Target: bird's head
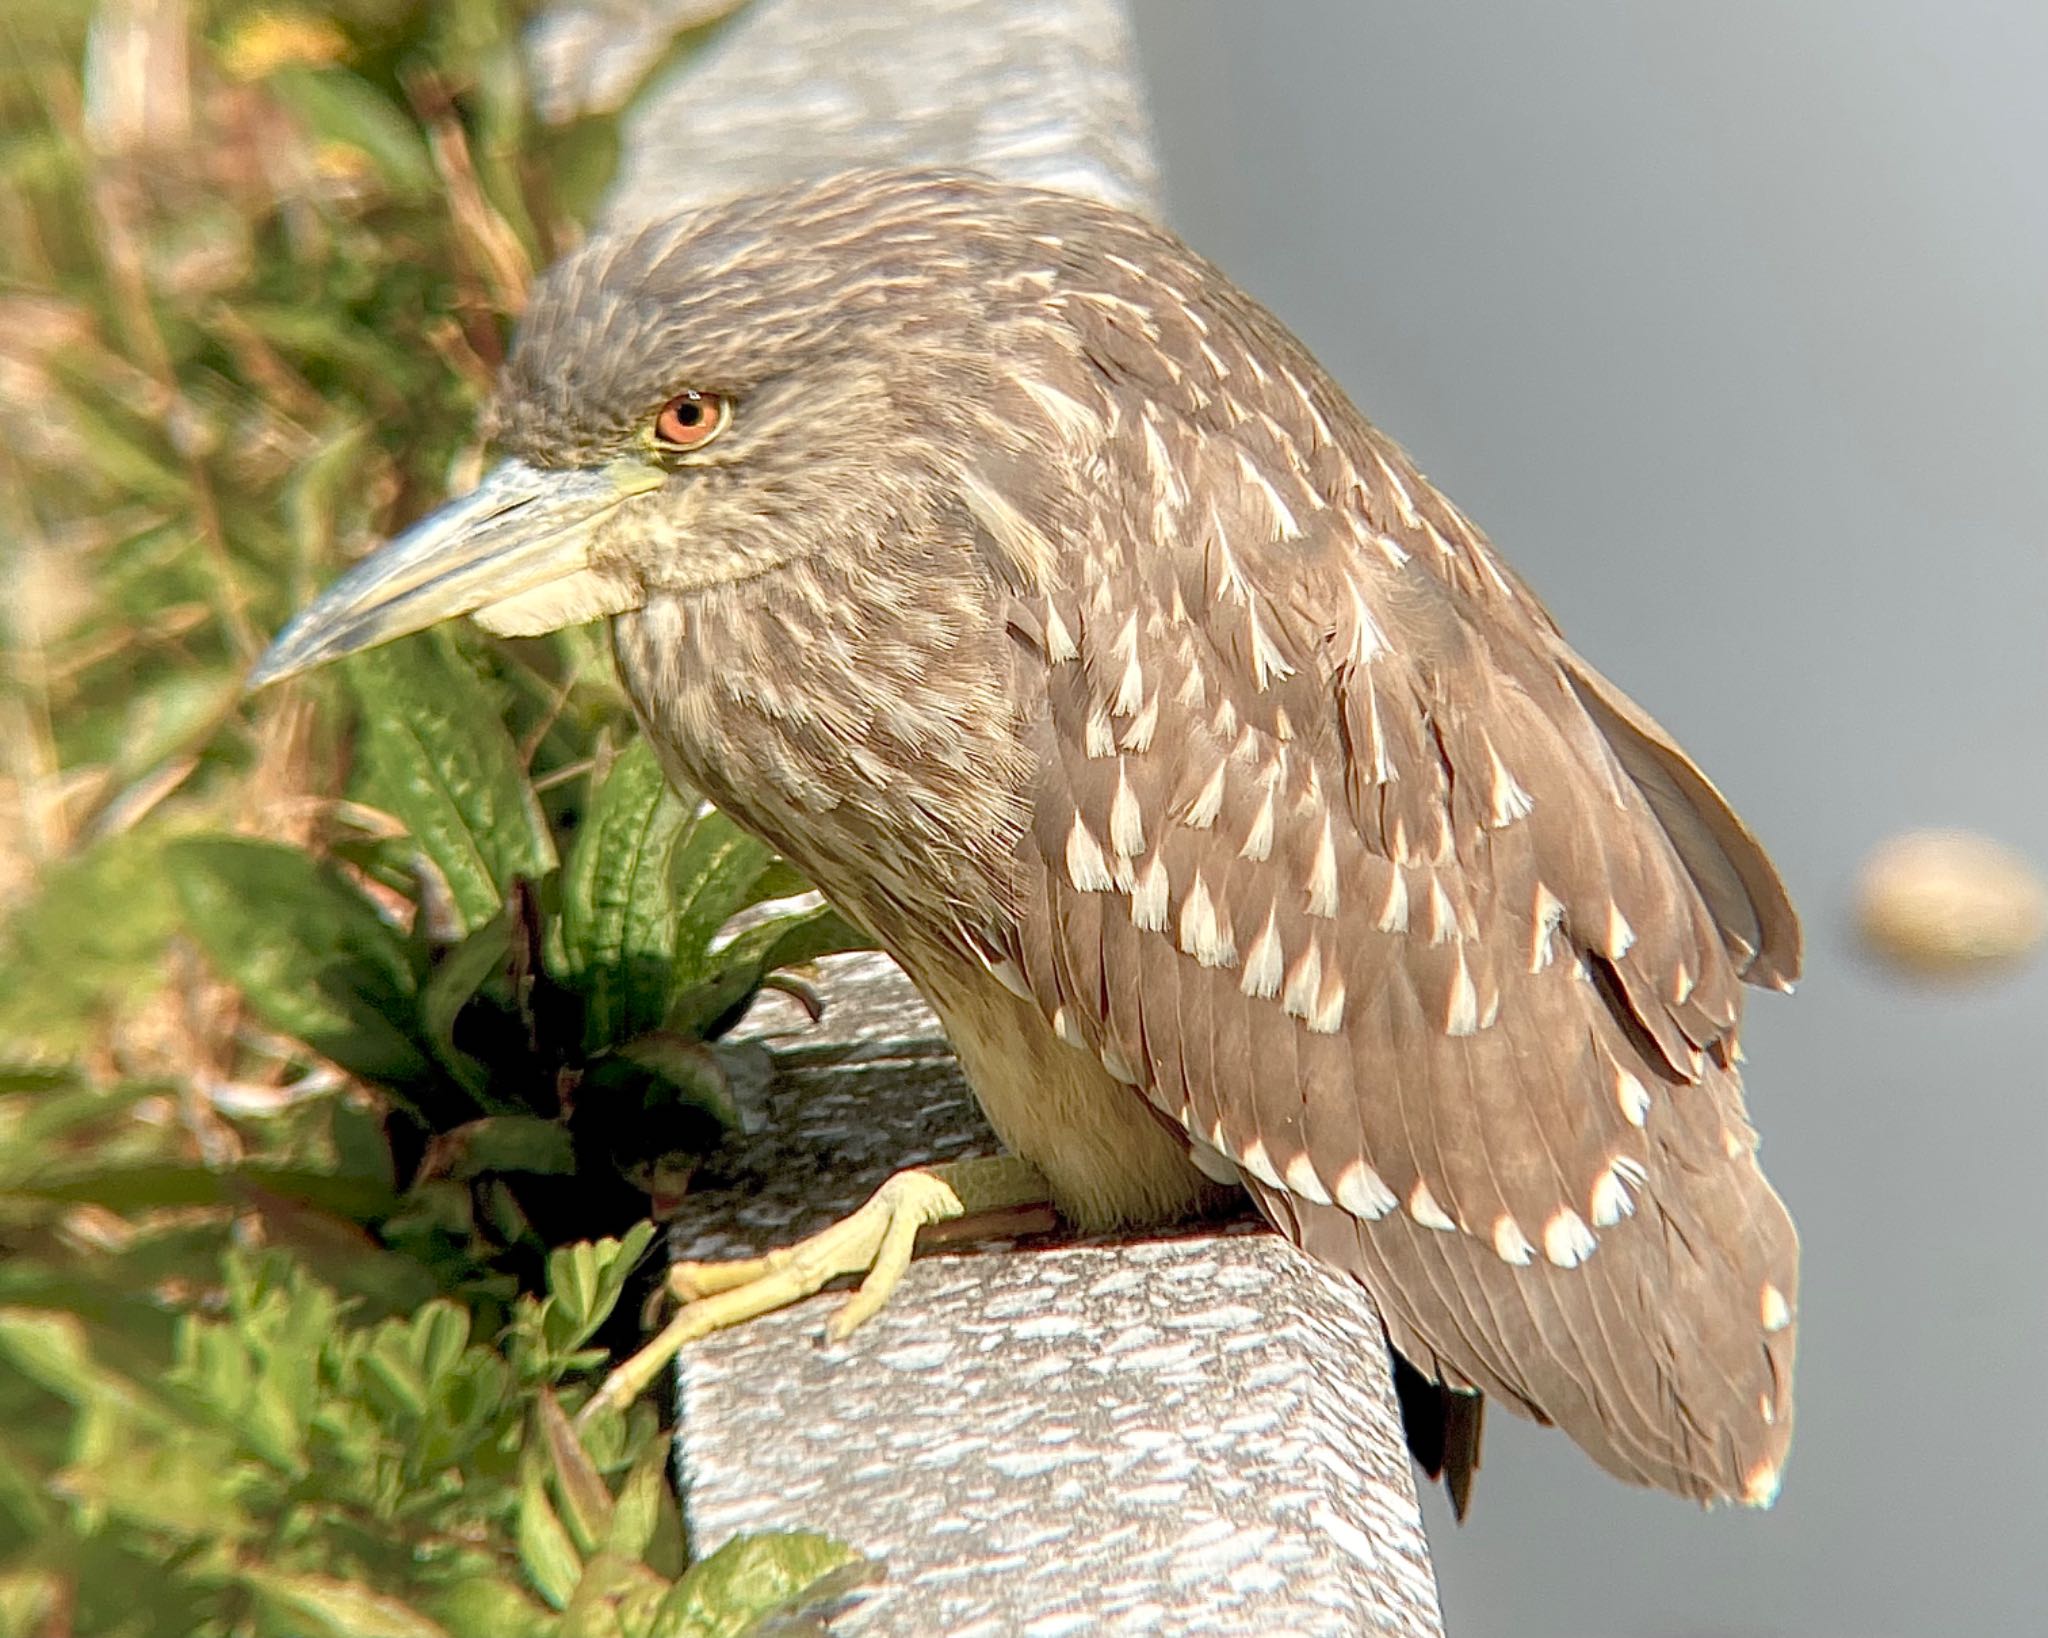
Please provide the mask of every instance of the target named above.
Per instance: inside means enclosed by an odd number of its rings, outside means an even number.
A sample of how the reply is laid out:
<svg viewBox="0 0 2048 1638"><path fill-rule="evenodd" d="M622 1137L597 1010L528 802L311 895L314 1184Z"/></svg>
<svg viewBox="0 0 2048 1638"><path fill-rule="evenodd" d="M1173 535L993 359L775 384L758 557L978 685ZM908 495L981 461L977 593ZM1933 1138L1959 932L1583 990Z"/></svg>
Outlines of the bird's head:
<svg viewBox="0 0 2048 1638"><path fill-rule="evenodd" d="M1025 286L1003 280L1029 233L1012 216L1022 192L968 176L902 172L856 174L738 201L684 222L594 240L539 281L504 371L490 429L502 457L474 491L450 502L359 563L282 632L250 677L257 687L464 613L500 635L526 635L642 607L650 596L747 578L824 547L879 540L956 492L961 450L984 445L995 378L1045 339Z"/></svg>

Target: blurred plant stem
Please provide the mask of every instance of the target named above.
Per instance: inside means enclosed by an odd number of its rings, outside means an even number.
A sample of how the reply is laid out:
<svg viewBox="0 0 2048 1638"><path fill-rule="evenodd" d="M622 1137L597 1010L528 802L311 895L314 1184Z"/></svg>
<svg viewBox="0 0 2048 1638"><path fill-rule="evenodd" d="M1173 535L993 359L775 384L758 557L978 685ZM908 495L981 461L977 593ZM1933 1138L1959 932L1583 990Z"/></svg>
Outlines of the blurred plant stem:
<svg viewBox="0 0 2048 1638"><path fill-rule="evenodd" d="M23 902L97 846L211 824L318 845L322 802L340 797L348 763L350 708L332 689L241 702L238 679L267 633L316 586L475 468L477 415L533 271L568 245L611 164L608 121L545 125L533 118L519 39L528 8L505 0L451 7L373 0L314 9L182 0L64 1L0 20L0 408L13 429L0 462L0 642L0 912ZM590 643L582 636L506 647L489 657L512 710L545 698L552 713L533 750L537 772L580 760L590 734L626 721L606 668L575 665ZM75 1049L93 1029L117 1053L148 1050L125 1027L152 1005L131 970L97 987L95 1016L0 1003L0 1037Z"/></svg>

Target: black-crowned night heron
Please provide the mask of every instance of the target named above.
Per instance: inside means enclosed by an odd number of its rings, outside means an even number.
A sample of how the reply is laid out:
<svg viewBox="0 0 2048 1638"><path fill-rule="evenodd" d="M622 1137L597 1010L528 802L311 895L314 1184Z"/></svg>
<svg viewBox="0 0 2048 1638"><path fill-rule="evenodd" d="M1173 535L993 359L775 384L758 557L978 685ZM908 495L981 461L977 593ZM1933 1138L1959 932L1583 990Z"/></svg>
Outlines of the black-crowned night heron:
<svg viewBox="0 0 2048 1638"><path fill-rule="evenodd" d="M1045 1196L1084 1229L1175 1220L1227 1179L1309 1255L1365 1284L1406 1362L1418 1450L1462 1491L1476 1457L1478 1393L1562 1427L1613 1474L1705 1500L1770 1501L1791 1433L1798 1246L1791 1221L1759 1169L1737 1064L1744 981L1786 986L1800 963L1796 916L1758 843L1669 735L1568 646L1535 596L1272 316L1162 230L1101 204L957 174L868 172L775 192L586 247L541 282L505 374L495 433L508 458L483 483L359 566L279 637L259 682L462 613L507 634L611 615L623 680L667 768L780 850L896 956L942 1017L988 1118L1017 1158L900 1174L857 1216L786 1254L696 1273L674 1341L872 1268L836 1331L878 1307L926 1221Z"/></svg>

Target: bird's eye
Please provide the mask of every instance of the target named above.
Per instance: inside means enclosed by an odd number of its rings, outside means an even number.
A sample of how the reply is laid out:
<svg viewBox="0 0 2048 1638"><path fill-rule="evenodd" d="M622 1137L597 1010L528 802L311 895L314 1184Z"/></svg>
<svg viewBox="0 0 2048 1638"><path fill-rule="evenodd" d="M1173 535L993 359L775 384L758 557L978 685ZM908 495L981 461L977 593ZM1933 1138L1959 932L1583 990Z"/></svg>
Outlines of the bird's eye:
<svg viewBox="0 0 2048 1638"><path fill-rule="evenodd" d="M720 394L685 391L670 399L656 415L653 431L656 441L666 449L692 451L703 447L722 431L729 417L729 404Z"/></svg>

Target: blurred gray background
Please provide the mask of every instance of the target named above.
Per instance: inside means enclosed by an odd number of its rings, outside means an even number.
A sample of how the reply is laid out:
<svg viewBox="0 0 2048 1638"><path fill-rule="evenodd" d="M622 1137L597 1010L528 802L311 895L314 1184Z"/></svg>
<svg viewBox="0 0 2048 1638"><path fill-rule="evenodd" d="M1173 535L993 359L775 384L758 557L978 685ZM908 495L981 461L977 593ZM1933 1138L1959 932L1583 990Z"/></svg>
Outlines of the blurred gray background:
<svg viewBox="0 0 2048 1638"><path fill-rule="evenodd" d="M2048 859L2048 9L2037 0L1722 0L1719 4L1376 0L1133 0L1175 226L1273 307L1541 590L1576 643L1675 730L1772 846L1810 923L1810 976L1793 1001L1757 997L1747 1035L1753 1113L1806 1242L1799 1436L1776 1512L1715 1516L1610 1482L1563 1440L1497 1414L1471 1524L1430 1517L1452 1635L2048 1634L2048 1223L2047 970L1960 991L1920 991L1861 962L1845 933L1849 880L1871 842L1912 823L1969 824Z"/></svg>

